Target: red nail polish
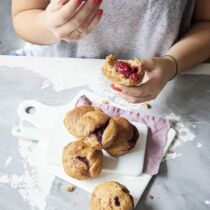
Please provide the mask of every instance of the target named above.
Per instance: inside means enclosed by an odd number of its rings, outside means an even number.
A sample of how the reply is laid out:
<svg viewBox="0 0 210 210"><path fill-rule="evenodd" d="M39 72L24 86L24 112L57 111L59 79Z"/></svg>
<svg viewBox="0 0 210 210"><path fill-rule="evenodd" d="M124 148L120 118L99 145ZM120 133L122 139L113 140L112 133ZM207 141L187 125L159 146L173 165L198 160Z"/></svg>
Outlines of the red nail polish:
<svg viewBox="0 0 210 210"><path fill-rule="evenodd" d="M97 14L98 16L102 16L103 14L103 10L102 9L98 9Z"/></svg>
<svg viewBox="0 0 210 210"><path fill-rule="evenodd" d="M82 0L76 0L77 5L78 4L81 4L82 2Z"/></svg>
<svg viewBox="0 0 210 210"><path fill-rule="evenodd" d="M101 3L102 0L92 0L93 4L97 4Z"/></svg>
<svg viewBox="0 0 210 210"><path fill-rule="evenodd" d="M116 91L121 92L122 90L114 85L115 84L111 84L111 88Z"/></svg>

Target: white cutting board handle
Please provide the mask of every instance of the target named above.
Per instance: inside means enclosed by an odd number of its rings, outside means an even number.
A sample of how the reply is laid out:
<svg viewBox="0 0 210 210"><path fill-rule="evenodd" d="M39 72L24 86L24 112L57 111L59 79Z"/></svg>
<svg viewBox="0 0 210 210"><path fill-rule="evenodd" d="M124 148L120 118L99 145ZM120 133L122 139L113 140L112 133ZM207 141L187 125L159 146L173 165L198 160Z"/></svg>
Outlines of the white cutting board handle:
<svg viewBox="0 0 210 210"><path fill-rule="evenodd" d="M30 141L32 140L40 142L45 141L46 139L45 135L46 131L44 129L38 128L26 127L20 126L16 126L14 127L13 127L12 131L12 135L18 137L23 138Z"/></svg>
<svg viewBox="0 0 210 210"><path fill-rule="evenodd" d="M21 119L31 123L35 126L38 127L44 127L42 128L48 127L48 128L53 126L54 120L55 120L57 116L56 107L49 106L42 104L37 101L31 100L27 100L29 101L25 101L18 106L17 112L19 116Z"/></svg>

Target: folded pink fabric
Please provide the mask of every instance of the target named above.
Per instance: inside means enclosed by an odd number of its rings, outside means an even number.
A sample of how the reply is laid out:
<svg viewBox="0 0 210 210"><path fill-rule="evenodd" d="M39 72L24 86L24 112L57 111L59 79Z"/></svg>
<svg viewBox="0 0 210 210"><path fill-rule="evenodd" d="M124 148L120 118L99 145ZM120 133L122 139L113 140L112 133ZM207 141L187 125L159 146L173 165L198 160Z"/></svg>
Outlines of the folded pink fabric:
<svg viewBox="0 0 210 210"><path fill-rule="evenodd" d="M94 105L100 107L107 115L112 116L120 116L124 117L130 121L139 122L144 123L148 128L148 135L146 151L145 155L144 170L143 172L150 175L154 175L158 173L159 167L162 159L163 153L163 149L166 143L167 138L167 134L170 128L171 124L171 120L160 118L144 114L137 112L126 110L121 109L110 105L108 104L97 104L93 102L92 102L85 96L83 96L77 101L76 106L89 105Z"/></svg>

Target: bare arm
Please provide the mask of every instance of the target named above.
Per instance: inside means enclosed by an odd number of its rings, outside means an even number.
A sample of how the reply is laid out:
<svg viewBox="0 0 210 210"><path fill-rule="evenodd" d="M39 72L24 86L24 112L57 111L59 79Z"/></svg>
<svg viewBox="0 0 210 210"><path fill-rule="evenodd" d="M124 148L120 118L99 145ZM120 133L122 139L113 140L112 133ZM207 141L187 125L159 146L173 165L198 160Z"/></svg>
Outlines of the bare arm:
<svg viewBox="0 0 210 210"><path fill-rule="evenodd" d="M47 27L43 16L43 12L46 8L50 1L48 0L12 0L12 10L13 24L16 31L19 36L25 40L32 43L43 44L50 44L56 42L57 40L55 36L52 33Z"/></svg>
<svg viewBox="0 0 210 210"><path fill-rule="evenodd" d="M12 0L12 14L14 27L18 35L27 41L32 43L39 44L52 44L60 40L70 41L75 40L81 39L93 30L98 23L102 15L103 11L99 7L103 0L90 0L86 1L82 0L54 0L50 2L50 0Z"/></svg>
<svg viewBox="0 0 210 210"><path fill-rule="evenodd" d="M210 1L208 0L197 0L196 7L194 15L194 23L190 29L185 35L185 36L178 41L168 52L167 54L169 54L173 56L177 59L179 66L179 72L182 72L199 63L203 62L209 58L210 58Z"/></svg>
<svg viewBox="0 0 210 210"><path fill-rule="evenodd" d="M191 67L207 60L210 56L210 0L197 0L194 15L194 22L192 26L186 34L176 43L175 43L167 53L167 54L173 56L177 61L179 68L179 73L185 71ZM128 87L120 85L117 90L121 96L126 100L131 103L139 103L155 99L171 78L175 75L176 69L175 62L170 58L166 57L162 57L158 58L157 57L153 58L149 58L142 61L144 65L148 79L145 83L143 83L138 87Z"/></svg>

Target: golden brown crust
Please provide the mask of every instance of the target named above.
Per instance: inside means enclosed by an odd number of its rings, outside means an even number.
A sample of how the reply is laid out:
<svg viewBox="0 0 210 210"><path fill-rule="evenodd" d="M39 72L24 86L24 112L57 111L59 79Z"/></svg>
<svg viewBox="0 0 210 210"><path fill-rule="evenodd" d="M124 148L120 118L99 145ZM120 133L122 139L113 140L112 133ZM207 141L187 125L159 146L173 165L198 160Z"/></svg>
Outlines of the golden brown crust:
<svg viewBox="0 0 210 210"><path fill-rule="evenodd" d="M84 137L84 142L91 147L92 147L98 150L107 148L107 147L111 146L114 141L115 141L117 134L118 131L117 128L116 124L111 118L106 126L93 133L89 136L85 138Z"/></svg>
<svg viewBox="0 0 210 210"><path fill-rule="evenodd" d="M113 117L113 119L115 122L117 126L118 134L115 140L111 146L105 149L111 156L119 157L118 156L128 153L135 145L138 138L138 136L136 136L136 132L134 132L134 125L131 124L127 119L120 117Z"/></svg>
<svg viewBox="0 0 210 210"><path fill-rule="evenodd" d="M102 149L109 147L114 141L117 135L117 128L115 122L111 119L103 112L98 108L97 107L89 106L82 106L74 109L67 113L64 120L64 123L69 132L74 135L81 138L84 138L85 143L91 147L92 147L99 150Z"/></svg>
<svg viewBox="0 0 210 210"><path fill-rule="evenodd" d="M64 120L64 124L68 131L75 136L80 137L85 137L89 135L96 129L106 124L109 119L109 117L102 112L99 108L91 106L83 106L75 108L74 109L67 113Z"/></svg>
<svg viewBox="0 0 210 210"><path fill-rule="evenodd" d="M112 181L108 181L101 184L96 187L93 192L91 196L90 207L91 210L132 210L134 206L133 199L128 190L125 186L117 182Z"/></svg>
<svg viewBox="0 0 210 210"><path fill-rule="evenodd" d="M117 84L129 86L136 86L140 84L142 82L143 76L141 76L139 81L137 82L134 81L129 78L124 77L122 74L117 73L116 68L116 63L118 60L116 56L111 54L112 55L107 56L104 64L101 69L101 70L105 77L112 81L115 84ZM141 66L142 63L141 62L139 59L135 59L133 60L125 60L125 62L126 62L133 66Z"/></svg>
<svg viewBox="0 0 210 210"><path fill-rule="evenodd" d="M79 140L70 143L65 147L63 151L62 160L63 166L65 173L74 178L80 180L86 179L93 178L99 175L102 169L103 155L102 151L93 149L94 148L89 147L85 144L83 140Z"/></svg>

